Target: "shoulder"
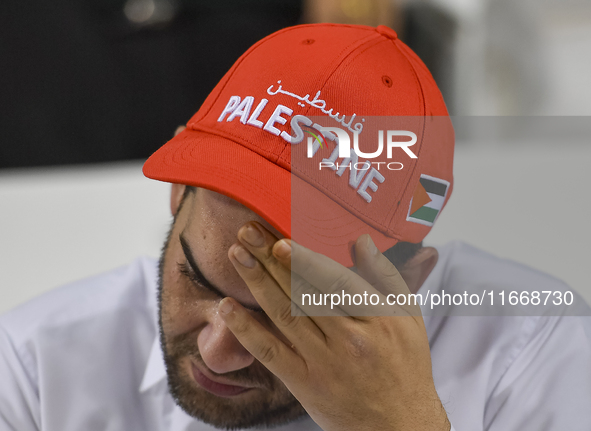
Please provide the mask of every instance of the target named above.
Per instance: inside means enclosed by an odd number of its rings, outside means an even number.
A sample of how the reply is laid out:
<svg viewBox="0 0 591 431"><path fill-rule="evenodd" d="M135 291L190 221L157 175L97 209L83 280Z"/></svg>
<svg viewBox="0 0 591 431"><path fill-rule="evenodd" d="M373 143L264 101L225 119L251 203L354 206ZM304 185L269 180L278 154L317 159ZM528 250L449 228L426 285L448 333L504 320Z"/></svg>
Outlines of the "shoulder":
<svg viewBox="0 0 591 431"><path fill-rule="evenodd" d="M112 318L117 315L137 316L155 322L156 302L157 262L150 258L139 258L130 264L105 273L74 282L52 290L0 316L0 328L9 337L16 348L39 336L40 332L71 331L78 326L86 322Z"/></svg>
<svg viewBox="0 0 591 431"><path fill-rule="evenodd" d="M77 419L88 425L99 412L128 421L140 420L146 400L138 396L150 350L157 335L156 302L157 266L154 260L141 258L127 266L55 289L11 311L0 317L0 380L3 384L0 389L0 418L15 424L14 429L37 429L41 426L25 428L24 423L41 424L44 412L75 411ZM60 415L50 414L51 419L46 419L46 426L51 420L62 425ZM139 428L122 424L123 429ZM81 424L78 429L88 429Z"/></svg>
<svg viewBox="0 0 591 431"><path fill-rule="evenodd" d="M427 317L427 325L429 333L447 341L443 345L436 343L435 350L442 348L446 350L452 345L462 351L465 359L470 358L474 361L496 363L494 374L502 374L513 361L529 348L534 357L550 345L559 346L564 351L588 350L591 345L591 310L582 298L561 280L517 262L500 258L461 242L453 242L439 248L440 260L420 291L424 296L427 291L439 296L439 305L421 307Z"/></svg>
<svg viewBox="0 0 591 431"><path fill-rule="evenodd" d="M461 314L476 315L515 315L527 316L558 315L587 316L591 315L591 309L582 297L561 280L548 274L512 260L500 258L482 250L461 242L452 242L438 248L440 259L421 291L428 290L463 295L479 295L482 301L479 305L461 306L454 311Z"/></svg>
<svg viewBox="0 0 591 431"><path fill-rule="evenodd" d="M560 280L550 275L509 259L500 258L463 242L455 241L437 248L440 254L439 276L448 287L469 285L485 288L502 288L522 290L541 289L568 290L568 286Z"/></svg>
<svg viewBox="0 0 591 431"><path fill-rule="evenodd" d="M484 305L422 307L430 340L434 375L440 395L450 401L450 408L471 405L479 413L475 417L481 425L483 417L494 416L504 404L520 405L528 387L556 385L555 379L569 384L572 389L561 391L562 401L551 397L552 391L539 389L541 405L545 406L545 413L555 420L566 420L556 407L557 403L563 406L576 398L590 400L591 396L587 382L590 375L591 346L591 310L579 295L573 292L573 307L549 303L533 307L519 302L520 294L531 299L532 293L546 291L566 293L571 291L568 285L552 276L513 261L499 258L462 242L454 242L438 248L440 260L420 291L423 295L428 290L436 294L463 295L481 295L486 291ZM458 427L471 428L474 424L467 424L468 417L452 414L452 422ZM516 292L517 304L511 305L508 300L510 292ZM501 291L505 294L505 305L500 305ZM494 299L494 306L490 306L491 295Z"/></svg>
<svg viewBox="0 0 591 431"><path fill-rule="evenodd" d="M514 319L506 320L513 325L517 322L531 328L532 322L536 321L547 326L549 322L562 322L566 319L540 319L544 317L582 317L574 321L583 322L587 327L591 313L591 309L582 297L562 281L546 273L508 259L504 259L459 241L455 241L437 248L440 257L436 266L419 291L424 295L428 291L443 298L444 294L455 295L459 301L462 295L462 305L441 306L438 312L432 312L423 307L425 314L444 316L466 316L517 317L530 319ZM467 298L476 294L483 302L470 302ZM495 325L499 322L497 318Z"/></svg>

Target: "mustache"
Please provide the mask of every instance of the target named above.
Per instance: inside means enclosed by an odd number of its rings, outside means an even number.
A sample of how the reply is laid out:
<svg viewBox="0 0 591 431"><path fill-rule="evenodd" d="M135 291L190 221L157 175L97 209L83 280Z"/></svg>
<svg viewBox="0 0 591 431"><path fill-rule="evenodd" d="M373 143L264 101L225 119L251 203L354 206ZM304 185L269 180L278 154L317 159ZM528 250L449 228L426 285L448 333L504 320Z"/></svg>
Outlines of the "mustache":
<svg viewBox="0 0 591 431"><path fill-rule="evenodd" d="M257 386L272 390L276 385L274 375L255 359L254 363L245 368L225 373L217 373L211 370L205 363L201 355L197 346L197 333L191 333L181 334L166 342L165 361L171 363L178 363L183 357L190 357L194 362L199 364L205 368L214 376L220 376L233 381L238 385Z"/></svg>

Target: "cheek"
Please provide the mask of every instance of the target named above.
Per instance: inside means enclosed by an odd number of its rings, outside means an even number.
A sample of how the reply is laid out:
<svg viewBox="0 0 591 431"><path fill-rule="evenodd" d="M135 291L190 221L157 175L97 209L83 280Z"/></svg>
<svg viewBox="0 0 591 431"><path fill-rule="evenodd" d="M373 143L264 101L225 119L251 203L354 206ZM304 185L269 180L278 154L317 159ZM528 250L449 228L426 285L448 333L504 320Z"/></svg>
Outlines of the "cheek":
<svg viewBox="0 0 591 431"><path fill-rule="evenodd" d="M163 274L163 279L161 305L162 328L167 337L173 337L197 330L205 325L207 320L207 315L215 309L218 301L201 298L193 285L184 275L180 273L177 262L182 262L181 258L171 253L166 259Z"/></svg>

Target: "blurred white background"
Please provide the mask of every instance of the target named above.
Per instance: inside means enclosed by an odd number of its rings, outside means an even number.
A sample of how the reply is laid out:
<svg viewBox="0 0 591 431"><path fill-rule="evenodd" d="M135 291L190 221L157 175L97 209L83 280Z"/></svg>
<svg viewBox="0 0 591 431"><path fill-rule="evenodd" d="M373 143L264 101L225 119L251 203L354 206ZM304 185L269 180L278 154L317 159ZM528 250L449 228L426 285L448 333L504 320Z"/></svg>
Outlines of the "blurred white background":
<svg viewBox="0 0 591 431"><path fill-rule="evenodd" d="M453 34L450 38L450 65L446 72L452 75L444 81L449 82L454 115L591 115L591 18L591 1L587 0L403 0L404 4L426 4L437 8L453 22Z"/></svg>
<svg viewBox="0 0 591 431"><path fill-rule="evenodd" d="M0 313L53 287L128 263L140 254L157 257L171 219L168 208L169 185L145 179L141 173L141 161L80 167L8 170L0 171ZM589 134L567 144L559 138L540 146L530 139L507 141L500 132L498 139L478 143L460 134L456 155L454 195L425 243L437 245L457 238L503 257L514 259L563 279L591 302L591 285L587 272L589 254L591 203L589 199L588 172L591 165L591 138ZM457 115L516 115L591 116L591 2L578 0L433 0L427 3L441 8L454 21L455 31L449 57L449 95ZM557 119L548 117L549 125Z"/></svg>

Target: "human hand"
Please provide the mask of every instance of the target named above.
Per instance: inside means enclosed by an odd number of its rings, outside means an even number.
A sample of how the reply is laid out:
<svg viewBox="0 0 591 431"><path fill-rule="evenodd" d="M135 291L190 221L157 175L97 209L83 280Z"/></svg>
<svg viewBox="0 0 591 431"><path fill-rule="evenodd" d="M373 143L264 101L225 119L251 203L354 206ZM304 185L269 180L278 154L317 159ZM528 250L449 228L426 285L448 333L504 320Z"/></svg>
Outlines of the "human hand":
<svg viewBox="0 0 591 431"><path fill-rule="evenodd" d="M433 383L429 346L424 323L417 306L396 307L376 308L374 315L358 317L356 306L340 306L337 316L292 316L291 291L332 293L337 292L378 294L382 300L387 293L410 293L403 278L393 265L378 251L368 235L359 236L355 246L357 274L328 258L313 252L287 239L279 240L258 223L247 223L238 233L239 244L234 244L229 251L230 259L260 305L283 336L278 337L229 296L220 302L219 311L227 326L250 353L284 383L318 425L325 431L430 430L450 430L450 425Z"/></svg>

